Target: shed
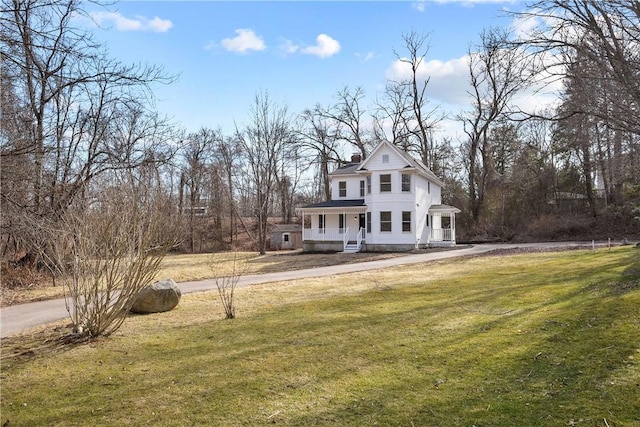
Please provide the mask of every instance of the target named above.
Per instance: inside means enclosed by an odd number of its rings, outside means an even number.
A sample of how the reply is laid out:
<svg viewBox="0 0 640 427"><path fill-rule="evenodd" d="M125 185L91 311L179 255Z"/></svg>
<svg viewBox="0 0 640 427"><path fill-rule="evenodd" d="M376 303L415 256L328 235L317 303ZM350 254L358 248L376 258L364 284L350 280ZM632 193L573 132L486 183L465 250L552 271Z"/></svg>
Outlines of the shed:
<svg viewBox="0 0 640 427"><path fill-rule="evenodd" d="M270 249L275 250L294 249L298 249L302 247L302 226L299 224L279 224L274 226L271 232Z"/></svg>

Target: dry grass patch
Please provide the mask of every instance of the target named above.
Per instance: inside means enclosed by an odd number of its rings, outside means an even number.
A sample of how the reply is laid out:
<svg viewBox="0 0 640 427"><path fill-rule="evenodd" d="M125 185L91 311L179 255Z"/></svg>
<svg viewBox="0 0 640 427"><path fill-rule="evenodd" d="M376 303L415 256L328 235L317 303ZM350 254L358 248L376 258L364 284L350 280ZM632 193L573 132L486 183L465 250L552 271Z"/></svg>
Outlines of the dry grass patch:
<svg viewBox="0 0 640 427"><path fill-rule="evenodd" d="M406 255L402 253L367 253L345 254L341 253L329 254L311 254L298 251L270 252L261 256L254 252L226 252L210 254L197 254L169 255L163 260L160 270L156 276L157 279L171 278L177 282L193 281L212 278L215 274L220 277L232 274L234 258L246 268L246 274L258 274L311 268L386 259ZM11 288L3 287L1 306L5 306L47 299L64 297L63 279L57 279L57 285L53 286L49 277L41 275L38 280L21 287Z"/></svg>
<svg viewBox="0 0 640 427"><path fill-rule="evenodd" d="M175 310L163 314L131 317L115 336L74 346L56 344L55 334L30 335L4 340L2 348L2 417L15 425L120 425L129 426L238 425L537 425L632 426L640 424L637 401L640 390L640 258L638 250L629 247L610 250L565 252L478 258L399 267L386 270L255 286L238 290L238 319L225 321L214 291L186 296ZM30 354L23 351L29 342L34 344Z"/></svg>

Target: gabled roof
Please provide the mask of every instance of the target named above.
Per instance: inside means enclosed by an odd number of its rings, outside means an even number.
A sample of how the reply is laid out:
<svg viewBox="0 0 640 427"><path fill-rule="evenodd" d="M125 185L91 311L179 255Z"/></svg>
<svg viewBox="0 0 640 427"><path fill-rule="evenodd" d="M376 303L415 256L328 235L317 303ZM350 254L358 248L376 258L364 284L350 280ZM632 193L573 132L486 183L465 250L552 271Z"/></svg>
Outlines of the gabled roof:
<svg viewBox="0 0 640 427"><path fill-rule="evenodd" d="M307 208L335 208L358 207L362 207L366 206L363 199L341 199L337 200L331 200L303 206L302 209Z"/></svg>
<svg viewBox="0 0 640 427"><path fill-rule="evenodd" d="M407 162L405 168L409 169L412 168L431 181L443 187L444 187L444 183L428 168L421 162L415 159L406 152L403 151L397 146L388 141L382 141L374 148L372 152L364 161L360 163L355 172L367 170L367 164L383 146L386 146L397 153L401 158Z"/></svg>

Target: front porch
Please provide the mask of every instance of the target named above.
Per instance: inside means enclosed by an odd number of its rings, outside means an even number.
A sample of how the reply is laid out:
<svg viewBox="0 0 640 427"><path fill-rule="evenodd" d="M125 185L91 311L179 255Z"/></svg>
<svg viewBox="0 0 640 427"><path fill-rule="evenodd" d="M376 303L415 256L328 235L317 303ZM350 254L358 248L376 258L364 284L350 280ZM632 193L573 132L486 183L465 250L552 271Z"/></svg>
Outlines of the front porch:
<svg viewBox="0 0 640 427"><path fill-rule="evenodd" d="M303 229L302 238L303 242L303 251L312 252L323 252L327 251L346 252L358 252L362 250L365 242L365 237L366 233L364 228L348 228L325 228L321 229L307 228Z"/></svg>
<svg viewBox="0 0 640 427"><path fill-rule="evenodd" d="M302 241L303 251L308 252L325 252L329 251L342 252L354 252L367 251L366 236L366 230L363 228L352 230L349 228L326 228L322 229L304 228L302 234ZM455 246L456 242L455 237L455 228L432 228L430 232L430 238L426 245L429 247L448 247ZM394 245L387 245L390 250L406 250L415 249L415 247L408 247L404 245L395 248Z"/></svg>
<svg viewBox="0 0 640 427"><path fill-rule="evenodd" d="M359 252L362 248L365 237L365 221L366 207L362 198L352 200L335 200L323 202L297 209L302 216L302 246L304 252L324 252L328 251L343 252Z"/></svg>
<svg viewBox="0 0 640 427"><path fill-rule="evenodd" d="M416 219L411 225L412 233L397 231L393 233L382 232L374 234L379 230L375 229L373 234L366 232L372 228L371 219L363 200L332 201L305 207L298 210L302 217L302 249L306 252L355 252L366 251L370 252L397 251L409 251L414 249L430 247L450 247L456 245L455 214L461 212L457 208L445 205L432 205L428 211L427 218L422 214L423 221L418 228ZM399 223L394 230L402 230ZM372 225L378 227L379 221Z"/></svg>
<svg viewBox="0 0 640 427"><path fill-rule="evenodd" d="M456 245L456 235L455 214L461 212L460 209L446 205L432 205L429 209L429 214L431 218L431 226L429 246L432 247L451 247Z"/></svg>

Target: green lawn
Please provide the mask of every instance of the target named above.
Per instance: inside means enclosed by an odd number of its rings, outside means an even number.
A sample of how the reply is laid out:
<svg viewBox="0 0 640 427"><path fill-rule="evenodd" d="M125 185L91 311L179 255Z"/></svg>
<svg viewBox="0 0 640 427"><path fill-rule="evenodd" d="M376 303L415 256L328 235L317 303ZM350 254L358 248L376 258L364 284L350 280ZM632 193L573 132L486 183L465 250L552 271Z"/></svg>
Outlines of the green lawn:
<svg viewBox="0 0 640 427"><path fill-rule="evenodd" d="M251 287L238 291L238 319L225 321L215 292L186 295L175 310L162 314L131 317L116 335L82 344L62 345L54 333L25 335L2 342L1 423L9 419L11 426L144 426L346 425L423 426L639 426L640 418L640 250L630 247L611 249L482 257L401 267L379 271Z"/></svg>

